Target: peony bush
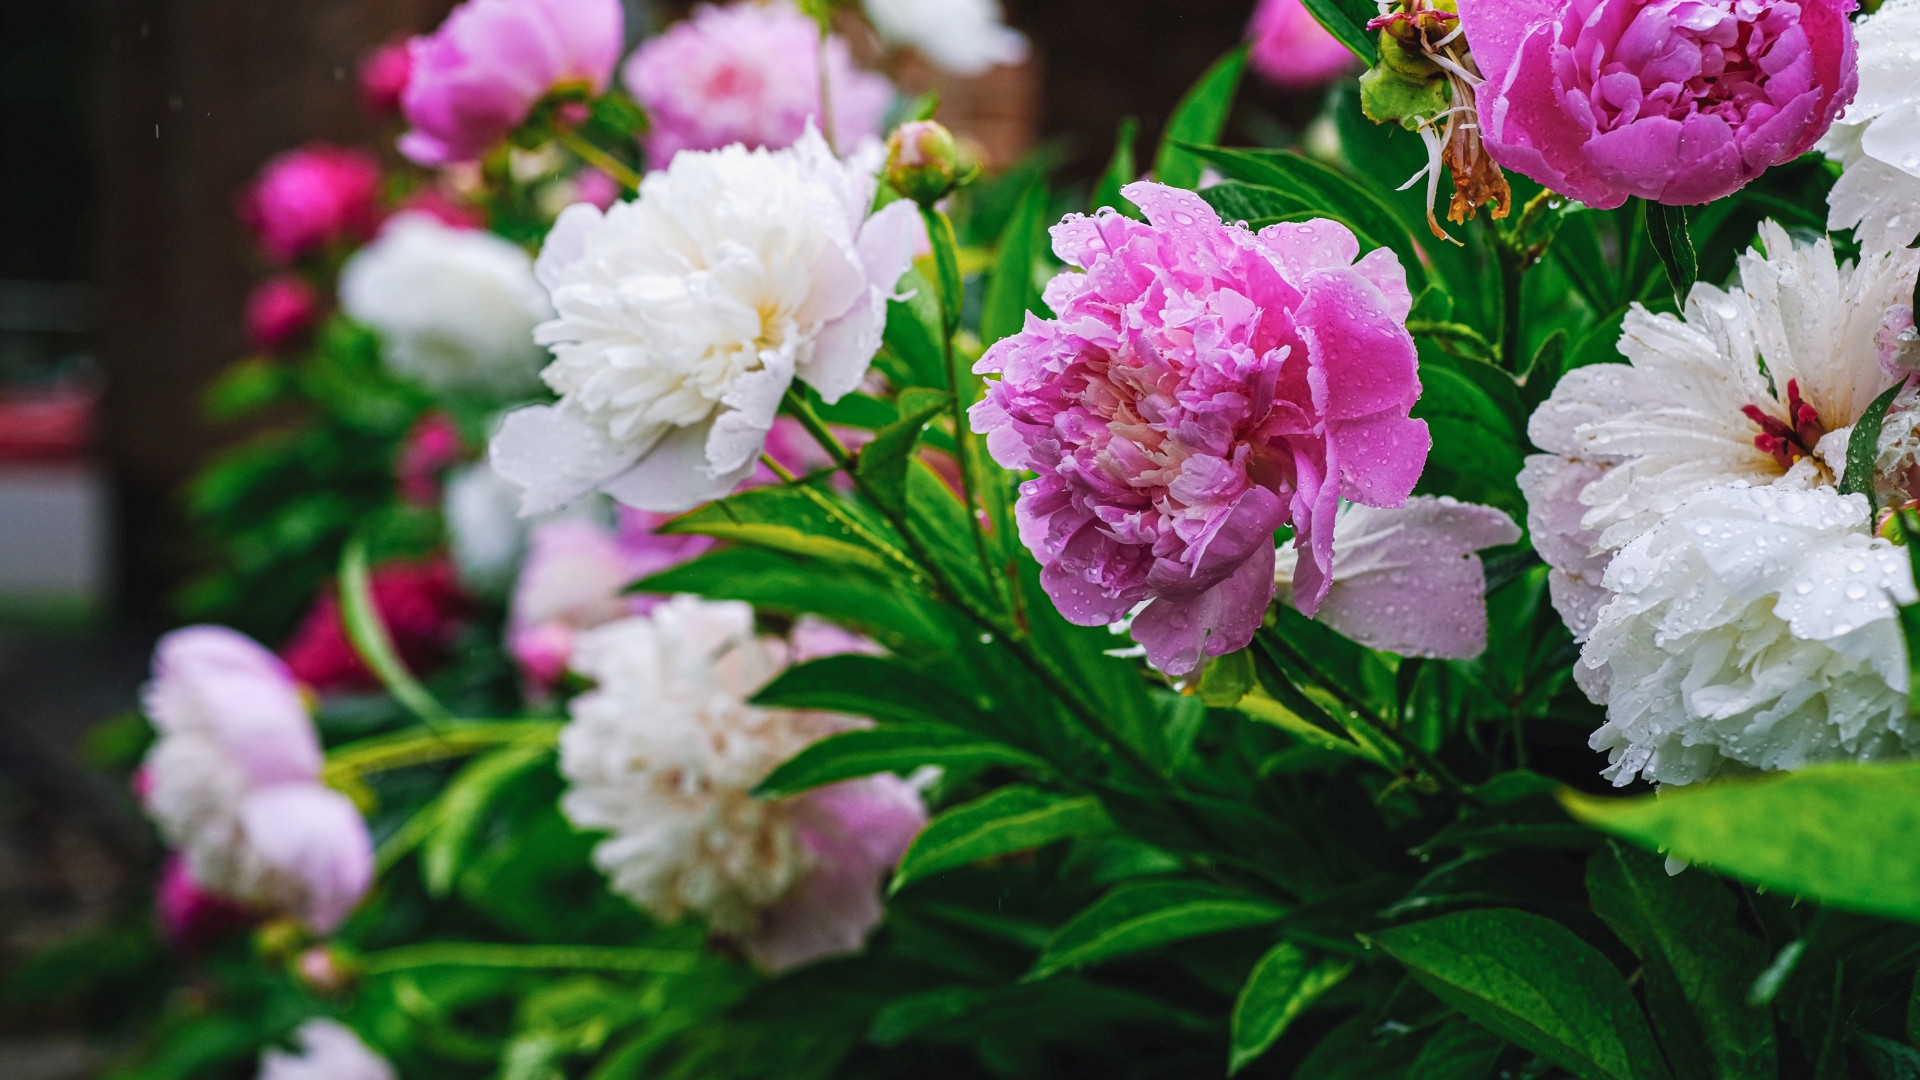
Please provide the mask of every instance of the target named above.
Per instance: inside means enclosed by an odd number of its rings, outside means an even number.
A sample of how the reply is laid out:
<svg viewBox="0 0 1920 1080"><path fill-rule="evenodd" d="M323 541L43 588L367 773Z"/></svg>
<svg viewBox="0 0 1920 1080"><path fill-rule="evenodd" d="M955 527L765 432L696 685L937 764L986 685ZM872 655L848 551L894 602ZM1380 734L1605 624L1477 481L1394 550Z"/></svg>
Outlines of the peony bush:
<svg viewBox="0 0 1920 1080"><path fill-rule="evenodd" d="M269 418L188 493L212 559L157 651L139 710L98 736L160 841L149 906L24 968L16 994L89 1006L138 1032L115 1075L129 1078L1156 1077L1665 1080L1913 1076L1920 939L1920 698L1920 385L1916 0L1860 11L1832 0L1390 0L1355 18L1340 4L1259 3L1246 42L1199 77L1142 177L1128 127L1090 190L1034 163L986 175L930 99L904 101L881 70L911 52L956 75L1025 61L1034 46L991 1L701 5L629 50L615 3L468 0L437 29L369 56L360 88L409 164L315 143L272 160L239 202L263 276L243 315L253 348L209 393L217 416ZM1233 146L1246 66L1280 87L1329 87L1302 145Z"/></svg>

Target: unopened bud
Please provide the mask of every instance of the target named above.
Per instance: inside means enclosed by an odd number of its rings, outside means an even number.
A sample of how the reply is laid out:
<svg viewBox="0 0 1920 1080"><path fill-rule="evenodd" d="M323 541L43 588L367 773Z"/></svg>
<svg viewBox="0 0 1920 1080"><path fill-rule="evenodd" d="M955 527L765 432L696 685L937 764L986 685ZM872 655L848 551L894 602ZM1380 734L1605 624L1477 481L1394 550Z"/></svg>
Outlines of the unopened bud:
<svg viewBox="0 0 1920 1080"><path fill-rule="evenodd" d="M904 196L924 206L930 206L953 190L963 177L962 153L952 133L937 121L911 121L900 125L889 138L886 176L889 183Z"/></svg>
<svg viewBox="0 0 1920 1080"><path fill-rule="evenodd" d="M296 977L311 990L324 995L336 994L347 987L355 973L355 966L348 957L325 945L316 945L301 953L292 965Z"/></svg>

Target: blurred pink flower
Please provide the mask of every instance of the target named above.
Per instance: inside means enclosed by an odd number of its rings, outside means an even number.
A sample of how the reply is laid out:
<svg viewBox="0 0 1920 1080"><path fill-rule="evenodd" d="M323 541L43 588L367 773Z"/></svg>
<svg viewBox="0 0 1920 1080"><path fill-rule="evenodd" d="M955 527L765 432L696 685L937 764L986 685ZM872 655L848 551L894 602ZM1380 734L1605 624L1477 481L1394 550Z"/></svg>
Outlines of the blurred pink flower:
<svg viewBox="0 0 1920 1080"><path fill-rule="evenodd" d="M575 175L573 180L578 201L590 204L603 211L619 200L624 191L620 184L605 173L593 168L585 168Z"/></svg>
<svg viewBox="0 0 1920 1080"><path fill-rule="evenodd" d="M555 88L577 85L596 95L605 90L623 44L623 15L618 0L471 0L454 9L436 33L410 41L411 75L400 101L411 130L400 139L400 152L420 165L435 166L478 159L527 118L533 107Z"/></svg>
<svg viewBox="0 0 1920 1080"><path fill-rule="evenodd" d="M928 818L917 785L891 773L819 787L792 800L794 832L814 866L793 892L762 914L758 930L741 941L745 953L764 969L778 972L831 956L858 953L883 914L881 895L887 879Z"/></svg>
<svg viewBox="0 0 1920 1080"><path fill-rule="evenodd" d="M442 557L419 563L389 563L372 570L370 588L374 602L404 663L417 674L428 674L446 659L469 603L459 588L452 565ZM380 683L361 660L347 636L337 595L328 587L280 653L297 679L321 693L377 689Z"/></svg>
<svg viewBox="0 0 1920 1080"><path fill-rule="evenodd" d="M1300 0L1260 0L1246 33L1251 42L1249 62L1256 72L1277 85L1290 88L1310 88L1326 84L1343 75L1358 70L1358 58L1316 20Z"/></svg>
<svg viewBox="0 0 1920 1080"><path fill-rule="evenodd" d="M332 1019L316 1017L303 1022L294 1035L300 1053L292 1054L270 1047L261 1052L260 1067L256 1080L396 1080L397 1075L392 1065L366 1045L353 1030Z"/></svg>
<svg viewBox="0 0 1920 1080"><path fill-rule="evenodd" d="M252 185L242 195L237 212L242 223L254 232L266 256L275 263L287 263L345 240L363 240L375 234L380 218L378 199L381 172L378 160L364 151L315 143L271 158Z"/></svg>
<svg viewBox="0 0 1920 1080"><path fill-rule="evenodd" d="M412 63L407 41L403 38L385 43L370 51L363 59L359 69L359 86L362 105L372 115L383 117L399 114L402 95L411 79Z"/></svg>
<svg viewBox="0 0 1920 1080"><path fill-rule="evenodd" d="M1506 514L1491 507L1459 502L1449 497L1416 496L1399 508L1374 508L1351 503L1339 512L1334 532L1335 550L1331 585L1314 619L1366 647L1404 656L1471 660L1487 648L1486 575L1477 550L1516 543L1522 532ZM1276 578L1287 592L1298 553L1290 549L1277 552Z"/></svg>
<svg viewBox="0 0 1920 1080"><path fill-rule="evenodd" d="M431 508L440 505L443 474L464 459L465 453L458 427L448 414L435 409L421 418L402 442L395 465L396 487L402 500L417 508Z"/></svg>
<svg viewBox="0 0 1920 1080"><path fill-rule="evenodd" d="M1029 317L1024 331L993 345L974 370L1002 375L972 411L972 422L1001 466L1039 473L1022 486L1016 513L1022 540L1044 565L1042 584L1069 622L1109 625L1144 603L1131 628L1154 665L1175 675L1248 644L1275 592L1273 531L1291 522L1302 557L1294 576L1297 606L1311 615L1326 595L1332 566L1334 516L1341 498L1381 506L1403 505L1422 470L1430 442L1425 423L1407 415L1420 392L1414 345L1403 324L1411 305L1403 268L1387 248L1360 255L1353 232L1328 220L1276 224L1257 233L1227 225L1194 193L1143 181L1123 189L1152 224L1115 215L1071 216L1053 228L1055 252L1071 266L1044 290L1054 321Z"/></svg>
<svg viewBox="0 0 1920 1080"><path fill-rule="evenodd" d="M662 535L654 531L668 516L621 506L617 531L584 518L563 518L536 525L529 536L528 553L511 599L507 630L507 646L534 697L546 693L565 672L577 633L631 615L647 614L660 600L659 596L624 593L629 584L697 557L713 545L711 537Z"/></svg>
<svg viewBox="0 0 1920 1080"><path fill-rule="evenodd" d="M165 939L174 948L191 952L207 946L216 940L247 925L256 918L255 913L243 905L203 888L195 882L184 858L176 851L166 857L155 893L155 913Z"/></svg>
<svg viewBox="0 0 1920 1080"><path fill-rule="evenodd" d="M1676 206L1705 203L1735 192L1767 169L1808 151L1856 94L1858 77L1850 14L1856 0L1816 0L1709 4L1691 0L1461 0L1460 17L1475 60L1486 81L1477 95L1481 136L1495 162L1598 209L1614 208L1632 195Z"/></svg>
<svg viewBox="0 0 1920 1080"><path fill-rule="evenodd" d="M477 230L484 228L488 222L484 211L449 194L437 185L428 185L411 194L396 207L395 216L410 212L426 214L453 228Z"/></svg>
<svg viewBox="0 0 1920 1080"><path fill-rule="evenodd" d="M816 23L785 0L768 3L740 2L725 7L699 6L689 18L641 45L625 63L621 79L652 121L644 142L650 166L661 169L681 150L714 150L736 143L772 149L785 148L801 137L808 119L820 113L819 30ZM856 68L847 43L836 34L827 45L835 140L841 150L880 132L880 123L893 98L893 87L883 76Z"/></svg>
<svg viewBox="0 0 1920 1080"><path fill-rule="evenodd" d="M284 274L262 282L253 289L247 300L245 317L248 340L253 347L264 352L276 352L299 339L312 328L318 315L319 299L317 293L305 279L295 274Z"/></svg>
<svg viewBox="0 0 1920 1080"><path fill-rule="evenodd" d="M260 908L290 912L323 934L334 929L361 898L373 878L372 847L363 821L351 801L319 783L324 759L304 701L288 667L256 643L224 627L199 626L168 634L156 647L153 676L142 702L160 736L143 763L137 788L143 805L169 844L178 850L189 881L170 871L162 882L156 906L168 931L188 936L217 911L194 887Z"/></svg>

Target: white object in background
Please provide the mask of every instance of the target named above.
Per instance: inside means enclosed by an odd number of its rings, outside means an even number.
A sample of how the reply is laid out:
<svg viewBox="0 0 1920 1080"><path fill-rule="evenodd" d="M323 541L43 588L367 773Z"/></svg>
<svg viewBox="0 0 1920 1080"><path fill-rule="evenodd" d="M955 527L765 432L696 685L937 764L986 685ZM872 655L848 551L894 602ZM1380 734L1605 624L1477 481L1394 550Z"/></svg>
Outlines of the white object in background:
<svg viewBox="0 0 1920 1080"><path fill-rule="evenodd" d="M87 620L103 609L109 588L109 498L104 476L96 467L82 463L18 463L0 463L0 618L66 622Z"/></svg>

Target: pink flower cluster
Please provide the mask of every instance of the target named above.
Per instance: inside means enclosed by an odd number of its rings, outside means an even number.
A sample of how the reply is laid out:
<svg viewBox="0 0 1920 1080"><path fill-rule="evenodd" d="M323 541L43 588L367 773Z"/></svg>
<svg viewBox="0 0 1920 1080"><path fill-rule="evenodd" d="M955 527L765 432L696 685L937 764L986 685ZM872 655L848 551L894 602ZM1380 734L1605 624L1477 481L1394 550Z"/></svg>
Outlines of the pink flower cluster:
<svg viewBox="0 0 1920 1080"><path fill-rule="evenodd" d="M264 253L275 263L284 264L346 240L366 240L377 230L381 217L378 197L382 171L377 160L367 152L316 143L275 156L267 162L258 178L241 197L237 216L255 234Z"/></svg>
<svg viewBox="0 0 1920 1080"><path fill-rule="evenodd" d="M255 348L265 352L276 352L300 339L312 328L319 315L320 299L312 286L300 275L288 273L267 280L254 288L247 299L245 320L249 342Z"/></svg>
<svg viewBox="0 0 1920 1080"><path fill-rule="evenodd" d="M163 881L157 906L168 930L184 943L233 920L235 911L207 894L297 916L322 933L335 929L363 896L373 877L373 852L364 822L350 800L319 783L324 759L300 690L286 666L247 637L222 627L198 626L170 633L158 644L143 707L159 734L136 779L137 794L181 859Z"/></svg>
<svg viewBox="0 0 1920 1080"><path fill-rule="evenodd" d="M400 139L400 152L417 163L430 166L476 160L527 119L535 105L555 89L575 84L596 95L605 91L623 45L624 19L618 0L471 0L455 9L433 35L413 39L409 46L410 73L399 103L412 129Z"/></svg>
<svg viewBox="0 0 1920 1080"><path fill-rule="evenodd" d="M372 570L370 588L375 606L387 627L401 658L416 674L430 671L446 659L470 602L459 588L454 568L443 557L420 563L390 563ZM322 693L377 688L380 683L354 650L344 624L338 596L329 590L308 614L281 652L287 665L300 681Z"/></svg>
<svg viewBox="0 0 1920 1080"><path fill-rule="evenodd" d="M701 6L687 19L641 45L625 64L621 78L648 114L652 125L644 143L651 167L662 168L681 150L707 151L741 142L749 148L783 149L802 136L808 118L820 115L819 30L816 23L785 0L768 3L743 2L724 7ZM843 149L877 134L894 93L885 77L855 67L848 44L836 34L826 48L836 143Z"/></svg>
<svg viewBox="0 0 1920 1080"><path fill-rule="evenodd" d="M1261 0L1255 11L1247 32L1250 41L1249 64L1264 78L1282 87L1309 88L1323 85L1357 68L1359 64L1354 54L1319 23L1300 0Z"/></svg>
<svg viewBox="0 0 1920 1080"><path fill-rule="evenodd" d="M1475 60L1487 80L1476 97L1482 137L1495 162L1596 208L1614 208L1632 195L1672 205L1701 204L1731 194L1766 170L1808 151L1855 95L1858 83L1854 38L1849 18L1853 0L1463 0L1459 13Z"/></svg>
<svg viewBox="0 0 1920 1080"><path fill-rule="evenodd" d="M1328 591L1334 524L1340 498L1380 507L1402 505L1422 471L1430 441L1425 422L1408 418L1420 391L1414 345L1403 324L1412 304L1401 265L1386 248L1359 257L1358 241L1346 227L1327 220L1277 224L1257 233L1226 224L1194 193L1142 181L1123 190L1151 224L1115 215L1071 216L1053 229L1055 253L1075 267L1051 281L1044 297L1057 319L1028 318L1025 330L991 347L974 370L1002 375L972 411L972 422L1001 466L1039 474L1022 486L1016 513L1023 541L1044 565L1042 584L1068 620L1084 625L1111 624L1145 602L1131 629L1155 666L1178 675L1249 642L1275 592L1274 531L1291 522L1300 556L1294 576L1296 606L1311 615Z"/></svg>

